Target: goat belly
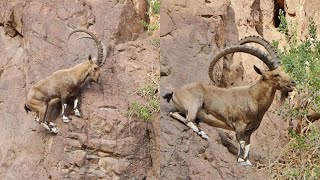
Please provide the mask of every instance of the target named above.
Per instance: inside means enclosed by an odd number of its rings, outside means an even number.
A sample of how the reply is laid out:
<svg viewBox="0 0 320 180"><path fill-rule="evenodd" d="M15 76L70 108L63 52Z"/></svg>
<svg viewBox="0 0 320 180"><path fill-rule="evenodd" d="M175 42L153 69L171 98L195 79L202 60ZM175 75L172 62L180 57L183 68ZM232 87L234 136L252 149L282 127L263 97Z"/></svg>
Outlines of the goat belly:
<svg viewBox="0 0 320 180"><path fill-rule="evenodd" d="M206 113L208 112L203 113L201 113L205 111L200 111L198 115L202 122L203 122L209 125L214 127L221 128L229 130L234 130L234 126L230 125L226 120L216 113ZM215 116L216 115L218 116Z"/></svg>

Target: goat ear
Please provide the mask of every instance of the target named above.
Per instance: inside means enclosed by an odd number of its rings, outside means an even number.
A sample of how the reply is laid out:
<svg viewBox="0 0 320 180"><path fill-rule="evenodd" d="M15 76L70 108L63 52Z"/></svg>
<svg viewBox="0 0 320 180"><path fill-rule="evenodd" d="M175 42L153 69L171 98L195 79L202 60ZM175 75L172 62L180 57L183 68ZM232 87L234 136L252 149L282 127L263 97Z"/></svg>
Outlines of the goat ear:
<svg viewBox="0 0 320 180"><path fill-rule="evenodd" d="M90 63L92 64L93 63L91 55L91 53L88 58Z"/></svg>
<svg viewBox="0 0 320 180"><path fill-rule="evenodd" d="M258 74L263 75L263 71L256 66L254 64L254 69Z"/></svg>

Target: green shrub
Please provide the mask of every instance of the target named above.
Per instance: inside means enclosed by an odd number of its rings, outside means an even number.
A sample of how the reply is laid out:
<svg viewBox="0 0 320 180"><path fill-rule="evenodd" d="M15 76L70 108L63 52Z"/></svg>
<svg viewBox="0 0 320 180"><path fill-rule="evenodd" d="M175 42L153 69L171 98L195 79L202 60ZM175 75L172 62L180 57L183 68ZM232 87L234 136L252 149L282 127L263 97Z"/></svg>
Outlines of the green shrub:
<svg viewBox="0 0 320 180"><path fill-rule="evenodd" d="M277 49L280 58L284 69L297 83L297 87L296 88L298 93L294 100L300 103L293 105L287 104L286 109L281 115L284 119L299 120L306 122L308 122L306 115L314 111L319 112L320 108L320 42L317 38L317 29L314 21L310 20L308 29L309 31L308 36L302 42L298 43L296 36L296 31L294 25L292 28L287 22L282 11L279 12L280 24L278 30L284 34L289 45L283 48L283 50ZM308 131L298 135L294 129L289 129L288 133L290 140L286 147L282 150L282 155L278 158L282 161L277 161L270 165L269 167L275 179L320 179L320 130L311 123L306 124L310 124L305 127ZM273 45L277 48L279 44L277 41L273 41Z"/></svg>
<svg viewBox="0 0 320 180"><path fill-rule="evenodd" d="M159 0L148 0L149 5L151 8L151 14L155 15L156 14L160 14L160 4Z"/></svg>
<svg viewBox="0 0 320 180"><path fill-rule="evenodd" d="M153 75L151 78L150 82L141 87L137 90L136 94L143 98L146 101L143 103L134 102L130 104L129 109L127 113L127 116L132 117L130 116L135 116L145 121L151 120L152 119L154 114L158 113L160 110L160 102L158 90L158 85L154 82L159 82L159 78L158 75Z"/></svg>
<svg viewBox="0 0 320 180"><path fill-rule="evenodd" d="M151 22L147 22L142 20L141 22L145 28L150 34L154 31L160 28L160 5L161 5L159 0L148 0L148 4L150 7L148 11L146 13L149 17L154 19L155 20Z"/></svg>

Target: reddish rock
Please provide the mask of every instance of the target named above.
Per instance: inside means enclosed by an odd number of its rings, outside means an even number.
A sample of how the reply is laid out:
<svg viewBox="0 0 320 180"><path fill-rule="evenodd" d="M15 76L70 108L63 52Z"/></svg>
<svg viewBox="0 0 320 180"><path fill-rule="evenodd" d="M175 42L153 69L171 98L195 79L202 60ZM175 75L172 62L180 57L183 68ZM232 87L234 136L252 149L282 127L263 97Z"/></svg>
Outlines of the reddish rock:
<svg viewBox="0 0 320 180"><path fill-rule="evenodd" d="M108 179L111 172L98 170L98 161L85 159L89 156L100 156L113 158L119 168L115 171L118 177L124 171L129 178L140 179L149 176L158 176L158 174L151 174L158 168L152 158L149 143L153 137L144 135L154 127L149 127L138 119L132 118L131 136L136 139L140 139L143 143L122 145L123 153L127 147L134 155L144 150L143 154L137 157L119 152L115 154L114 149L118 149L117 140L127 137L129 120L124 114L128 109L128 105L140 98L133 93L145 83L145 78L153 67L156 72L159 53L157 48L149 44L150 39L143 34L144 27L140 22L146 18L145 10L146 6L145 1L140 0L119 2L115 1L103 1L81 0L77 1L61 0L36 0L30 1L6 0L0 2L0 114L1 137L5 137L0 140L0 179ZM84 38L77 40L85 34L79 33L75 34L68 40L68 35L74 28L86 28L95 33L107 47L107 58L105 63L101 68L101 85L94 84L88 85L81 96L80 109L83 116L79 118L71 116L73 121L66 123L62 123L60 115L61 106L54 110L58 118L54 120L60 130L56 136L51 134L36 122L34 121L35 113L26 113L23 107L28 89L35 83L60 69L69 68L84 61L90 53L94 58L97 54L95 42L91 39ZM119 52L112 50L120 43L131 48ZM129 166L141 160L140 166ZM127 42L136 39L135 43Z"/></svg>
<svg viewBox="0 0 320 180"><path fill-rule="evenodd" d="M79 167L80 167L84 166L86 157L86 152L83 150L75 150L77 151L72 151L74 152L70 153L69 158L70 163L74 164Z"/></svg>

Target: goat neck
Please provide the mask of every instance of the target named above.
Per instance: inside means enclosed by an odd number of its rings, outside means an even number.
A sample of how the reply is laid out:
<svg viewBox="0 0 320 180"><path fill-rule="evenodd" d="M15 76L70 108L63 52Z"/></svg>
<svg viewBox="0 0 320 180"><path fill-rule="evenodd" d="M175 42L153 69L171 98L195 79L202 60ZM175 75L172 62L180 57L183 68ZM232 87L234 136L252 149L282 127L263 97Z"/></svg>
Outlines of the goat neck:
<svg viewBox="0 0 320 180"><path fill-rule="evenodd" d="M258 109L265 111L269 108L273 100L275 95L276 89L272 84L262 79L260 79L255 85L251 86L249 91L252 96L258 103L260 108Z"/></svg>
<svg viewBox="0 0 320 180"><path fill-rule="evenodd" d="M82 63L77 65L70 70L73 71L77 78L77 83L76 81L77 86L81 85L87 78L89 75L89 69L90 63L88 62L84 62Z"/></svg>

